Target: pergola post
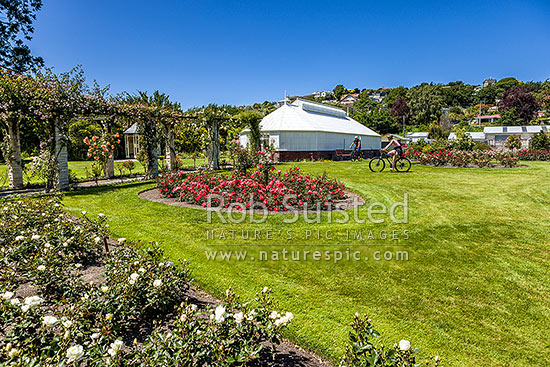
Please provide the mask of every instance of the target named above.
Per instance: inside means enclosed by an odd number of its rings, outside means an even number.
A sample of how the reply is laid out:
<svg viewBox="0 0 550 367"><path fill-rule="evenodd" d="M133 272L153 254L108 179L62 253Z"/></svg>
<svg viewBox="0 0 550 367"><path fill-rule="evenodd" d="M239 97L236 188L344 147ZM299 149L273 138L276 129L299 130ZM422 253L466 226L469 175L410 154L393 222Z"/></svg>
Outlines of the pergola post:
<svg viewBox="0 0 550 367"><path fill-rule="evenodd" d="M67 148L66 139L63 135L57 124L56 123L55 130L55 154L57 165L57 174L56 187L59 191L63 191L68 190L70 186L69 179L68 155Z"/></svg>
<svg viewBox="0 0 550 367"><path fill-rule="evenodd" d="M16 120L12 119L8 119L7 126L8 124L8 155L6 158L8 165L8 179L10 188L22 188L24 184L23 179L23 174L21 154L19 128Z"/></svg>
<svg viewBox="0 0 550 367"><path fill-rule="evenodd" d="M152 161L150 162L151 168L151 178L155 178L158 177L159 173L158 166L158 160L159 152L158 148L154 148L151 153L152 155Z"/></svg>
<svg viewBox="0 0 550 367"><path fill-rule="evenodd" d="M172 129L170 128L167 132L165 143L165 160L168 171L172 171L175 167L175 160L176 160L174 144L174 134Z"/></svg>
<svg viewBox="0 0 550 367"><path fill-rule="evenodd" d="M211 130L211 140L208 153L208 161L209 169L214 170L219 170L219 124L217 120L216 121L212 121L209 127Z"/></svg>

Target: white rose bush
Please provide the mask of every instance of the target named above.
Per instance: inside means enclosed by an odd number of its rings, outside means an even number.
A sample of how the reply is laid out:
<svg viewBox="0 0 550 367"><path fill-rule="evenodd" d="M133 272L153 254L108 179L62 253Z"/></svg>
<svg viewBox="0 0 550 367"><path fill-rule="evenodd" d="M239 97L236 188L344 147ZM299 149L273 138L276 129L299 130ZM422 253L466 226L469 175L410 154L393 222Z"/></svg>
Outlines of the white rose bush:
<svg viewBox="0 0 550 367"><path fill-rule="evenodd" d="M281 332L294 317L290 312L275 312L276 318L269 317L274 313L269 288L259 292L254 300L242 303L230 289L225 295L225 299L214 307L199 307L187 299L186 294L192 281L187 261L172 263L156 245L108 240L107 216L88 217L88 212L76 218L64 214L58 197L4 202L0 210L0 280L0 366L167 366L194 365L225 366L243 365L258 359L267 342L272 346L279 342ZM102 268L102 273L91 282L83 281L83 273L90 268ZM25 296L19 294L22 284L26 287ZM36 293L28 296L29 289Z"/></svg>
<svg viewBox="0 0 550 367"><path fill-rule="evenodd" d="M345 354L340 363L340 367L403 367L426 366L439 366L440 362L439 355L420 364L417 360L420 349L411 347L411 342L408 340L401 340L397 343L389 347L382 344L376 345L375 343L376 339L380 338L380 334L375 330L371 319L366 315L363 317L356 312L352 325L352 330Z"/></svg>

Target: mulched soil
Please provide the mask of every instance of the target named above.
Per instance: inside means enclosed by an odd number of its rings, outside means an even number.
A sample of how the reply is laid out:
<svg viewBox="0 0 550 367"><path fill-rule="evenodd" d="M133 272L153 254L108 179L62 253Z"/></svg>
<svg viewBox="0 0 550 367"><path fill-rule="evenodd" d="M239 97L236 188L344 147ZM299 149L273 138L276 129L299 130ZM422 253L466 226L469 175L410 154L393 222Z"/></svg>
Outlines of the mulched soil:
<svg viewBox="0 0 550 367"><path fill-rule="evenodd" d="M143 199L155 202L163 203L168 205L184 207L196 209L207 210L207 209L199 205L179 201L173 198L166 198L161 196L159 191L157 188L148 190L139 193L139 197ZM345 189L346 199L338 201L335 201L335 205L337 205L339 210L347 210L357 206L361 206L365 204L365 200L358 194ZM268 213L277 215L282 214L293 214L294 211L271 211ZM229 211L228 208L219 209L215 208L211 208L210 210ZM257 209L255 212L261 214L263 213ZM249 212L249 210L241 212ZM310 211L314 213L314 210Z"/></svg>
<svg viewBox="0 0 550 367"><path fill-rule="evenodd" d="M295 345L288 340L284 339L279 345L275 345L275 354L273 357L270 351L271 343L264 343L265 347L262 352L258 361L254 366L271 367L291 366L308 367L320 367L333 366L328 360L313 353L305 350ZM196 285L192 285L187 291L183 298L188 298L188 302L196 304L199 308L203 309L209 306L213 308L220 304L219 300L207 293L201 290ZM100 259L98 263L82 268L79 272L83 281L89 283L100 284L104 283L104 279L105 267ZM124 337L124 342L129 345L133 342L134 338L139 342L143 342L153 329L153 323L144 322L140 324L137 328ZM32 279L28 279L20 283L15 295L22 298L32 296L37 294L38 290L32 283ZM168 314L161 322L166 325L177 316L172 314ZM118 242L113 239L108 240L109 247L119 246ZM109 256L104 251L104 256ZM78 220L74 216L73 219Z"/></svg>

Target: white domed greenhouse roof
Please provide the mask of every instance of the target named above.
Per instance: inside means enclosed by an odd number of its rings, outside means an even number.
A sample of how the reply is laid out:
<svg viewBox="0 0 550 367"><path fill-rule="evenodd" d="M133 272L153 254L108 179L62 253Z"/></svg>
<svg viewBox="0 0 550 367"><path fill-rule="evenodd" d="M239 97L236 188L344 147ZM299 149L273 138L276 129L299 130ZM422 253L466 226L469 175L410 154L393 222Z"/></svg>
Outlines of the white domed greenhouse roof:
<svg viewBox="0 0 550 367"><path fill-rule="evenodd" d="M314 102L299 99L290 105L285 103L275 111L264 117L260 124L260 131L265 132L290 131L311 132L325 132L367 136L371 136L376 137L380 135L367 127L347 116L345 112L339 108ZM247 128L243 133L249 131Z"/></svg>

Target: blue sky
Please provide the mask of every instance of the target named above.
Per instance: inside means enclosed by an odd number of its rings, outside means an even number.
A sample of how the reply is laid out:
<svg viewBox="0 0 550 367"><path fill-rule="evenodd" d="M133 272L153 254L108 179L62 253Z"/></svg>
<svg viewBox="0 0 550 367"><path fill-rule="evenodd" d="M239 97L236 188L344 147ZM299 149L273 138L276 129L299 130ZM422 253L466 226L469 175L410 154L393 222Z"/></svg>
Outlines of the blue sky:
<svg viewBox="0 0 550 367"><path fill-rule="evenodd" d="M96 79L100 84L110 84L112 92L160 89L187 108L210 103L241 105L282 98L285 88L291 96L305 94L321 89L331 89L339 83L351 88L367 88L411 86L427 81L444 83L457 80L478 84L485 78L514 76L522 80L544 80L550 77L550 1L358 1L350 2L328 1L197 1L44 0L44 7L37 15L32 50L60 73L82 63L89 81Z"/></svg>

